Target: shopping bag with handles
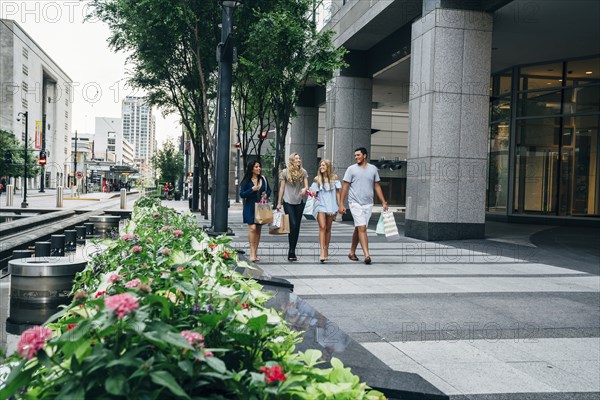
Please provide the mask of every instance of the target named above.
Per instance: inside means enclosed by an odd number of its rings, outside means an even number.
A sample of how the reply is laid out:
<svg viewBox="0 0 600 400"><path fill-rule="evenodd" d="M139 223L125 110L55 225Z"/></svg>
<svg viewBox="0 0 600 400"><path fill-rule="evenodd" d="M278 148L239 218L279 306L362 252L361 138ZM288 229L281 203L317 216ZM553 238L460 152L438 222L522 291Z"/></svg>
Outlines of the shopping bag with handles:
<svg viewBox="0 0 600 400"><path fill-rule="evenodd" d="M392 241L399 240L400 238L399 234L393 213L394 212L388 211L382 212L384 224L384 230L387 241Z"/></svg>
<svg viewBox="0 0 600 400"><path fill-rule="evenodd" d="M261 200L261 201L255 204L255 224L269 224L273 222L273 212L271 204L265 200Z"/></svg>
<svg viewBox="0 0 600 400"><path fill-rule="evenodd" d="M376 234L379 235L385 235L384 220L384 216L382 212L380 215L380 217L376 227Z"/></svg>
<svg viewBox="0 0 600 400"><path fill-rule="evenodd" d="M285 234L289 234L290 232L289 216L282 212L276 211L272 214L274 214L274 221L276 217L278 219L277 214L279 214L280 225L279 227L275 227L273 223L269 228L269 233L275 235Z"/></svg>

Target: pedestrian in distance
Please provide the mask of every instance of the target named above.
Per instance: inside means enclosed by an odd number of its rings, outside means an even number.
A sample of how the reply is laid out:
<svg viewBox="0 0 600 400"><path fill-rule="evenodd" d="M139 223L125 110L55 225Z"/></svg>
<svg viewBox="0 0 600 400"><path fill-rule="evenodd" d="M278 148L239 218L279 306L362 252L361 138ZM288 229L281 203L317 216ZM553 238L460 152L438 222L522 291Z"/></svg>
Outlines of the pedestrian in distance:
<svg viewBox="0 0 600 400"><path fill-rule="evenodd" d="M286 168L282 170L279 177L280 183L278 198L277 211L281 210L283 201L283 206L285 213L289 215L290 232L288 236L289 247L288 252L288 261L297 261L296 250L304 207L305 203L304 198L308 189L307 171L302 166L302 161L301 156L295 152L290 154Z"/></svg>
<svg viewBox="0 0 600 400"><path fill-rule="evenodd" d="M248 224L248 234L250 253L250 262L256 262L260 260L257 254L262 228L262 224L255 224L255 204L262 200L266 200L272 194L266 177L262 176L262 167L260 161L251 161L247 165L243 179L240 186L240 197L244 198L243 215L243 222Z"/></svg>
<svg viewBox="0 0 600 400"><path fill-rule="evenodd" d="M355 224L350 252L348 255L349 260L358 261L356 250L359 243L360 243L364 256L364 263L368 265L372 262L369 251L368 246L367 226L372 213L373 205L373 198L374 190L382 204L384 212L388 210L388 206L379 183L380 179L377 167L367 162L368 152L363 146L355 150L354 155L356 164L348 167L344 175L340 201L339 206L339 212L345 215L346 209L343 202L348 194L348 203Z"/></svg>
<svg viewBox="0 0 600 400"><path fill-rule="evenodd" d="M334 174L332 164L330 160L322 160L319 165L318 172L310 189L310 193L317 198L317 203L315 211L317 212L317 221L319 225L320 261L323 264L328 258L329 245L331 240L331 230L332 224L339 209L339 204L341 204L341 194L340 189L342 187L337 175Z"/></svg>

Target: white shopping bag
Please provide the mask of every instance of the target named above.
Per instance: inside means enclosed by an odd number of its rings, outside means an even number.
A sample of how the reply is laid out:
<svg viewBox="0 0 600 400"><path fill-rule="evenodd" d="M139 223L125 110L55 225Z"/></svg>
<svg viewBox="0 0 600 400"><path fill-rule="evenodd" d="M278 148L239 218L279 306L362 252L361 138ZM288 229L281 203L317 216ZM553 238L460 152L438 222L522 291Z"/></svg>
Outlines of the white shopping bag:
<svg viewBox="0 0 600 400"><path fill-rule="evenodd" d="M393 212L389 211L382 212L384 224L384 230L387 241L392 241L399 240L400 238L396 223L394 217Z"/></svg>
<svg viewBox="0 0 600 400"><path fill-rule="evenodd" d="M308 196L303 212L303 214L307 220L315 220L315 209L317 205L317 201L315 197L311 196Z"/></svg>
<svg viewBox="0 0 600 400"><path fill-rule="evenodd" d="M284 212L275 210L273 213L273 221L271 224L272 227L279 228L281 227L282 216L284 215Z"/></svg>
<svg viewBox="0 0 600 400"><path fill-rule="evenodd" d="M380 216L376 229L376 234L379 235L385 235L384 220L383 212Z"/></svg>

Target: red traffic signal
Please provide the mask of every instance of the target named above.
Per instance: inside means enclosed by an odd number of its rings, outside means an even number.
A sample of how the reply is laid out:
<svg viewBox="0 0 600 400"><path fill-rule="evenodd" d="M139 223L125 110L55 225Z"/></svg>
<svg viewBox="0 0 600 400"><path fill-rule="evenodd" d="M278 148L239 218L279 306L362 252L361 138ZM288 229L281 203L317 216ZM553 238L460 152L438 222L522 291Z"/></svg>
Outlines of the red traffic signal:
<svg viewBox="0 0 600 400"><path fill-rule="evenodd" d="M262 133L261 131L261 140L265 141L264 140L267 138L267 134L268 132L267 131L263 131Z"/></svg>
<svg viewBox="0 0 600 400"><path fill-rule="evenodd" d="M236 148L238 152L241 151L241 143L239 142L236 143Z"/></svg>
<svg viewBox="0 0 600 400"><path fill-rule="evenodd" d="M39 156L39 162L38 160L39 165L46 165L47 161L46 156L46 152L44 151L40 151Z"/></svg>

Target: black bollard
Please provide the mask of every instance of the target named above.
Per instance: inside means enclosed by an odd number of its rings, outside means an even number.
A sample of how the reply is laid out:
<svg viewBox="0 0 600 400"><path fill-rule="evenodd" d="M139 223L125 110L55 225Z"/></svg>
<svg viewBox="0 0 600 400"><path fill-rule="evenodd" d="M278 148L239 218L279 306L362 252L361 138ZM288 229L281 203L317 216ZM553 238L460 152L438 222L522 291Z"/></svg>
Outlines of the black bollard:
<svg viewBox="0 0 600 400"><path fill-rule="evenodd" d="M51 251L50 249L51 256L63 257L65 254L65 245L66 239L65 235L59 235L61 234L57 235L51 235Z"/></svg>
<svg viewBox="0 0 600 400"><path fill-rule="evenodd" d="M35 242L35 257L38 258L46 257L50 257L51 249L51 242Z"/></svg>
<svg viewBox="0 0 600 400"><path fill-rule="evenodd" d="M10 258L14 260L17 259L29 258L32 256L33 252L32 250L14 250L12 254L12 258Z"/></svg>
<svg viewBox="0 0 600 400"><path fill-rule="evenodd" d="M86 234L86 227L84 226L76 226L75 229L77 233L77 244L85 244Z"/></svg>
<svg viewBox="0 0 600 400"><path fill-rule="evenodd" d="M71 252L76 251L77 239L77 231L75 230L66 230L64 231L65 239L65 248L66 252Z"/></svg>
<svg viewBox="0 0 600 400"><path fill-rule="evenodd" d="M86 235L87 237L91 237L95 234L94 229L95 224L91 222L87 222L83 224L86 228Z"/></svg>

